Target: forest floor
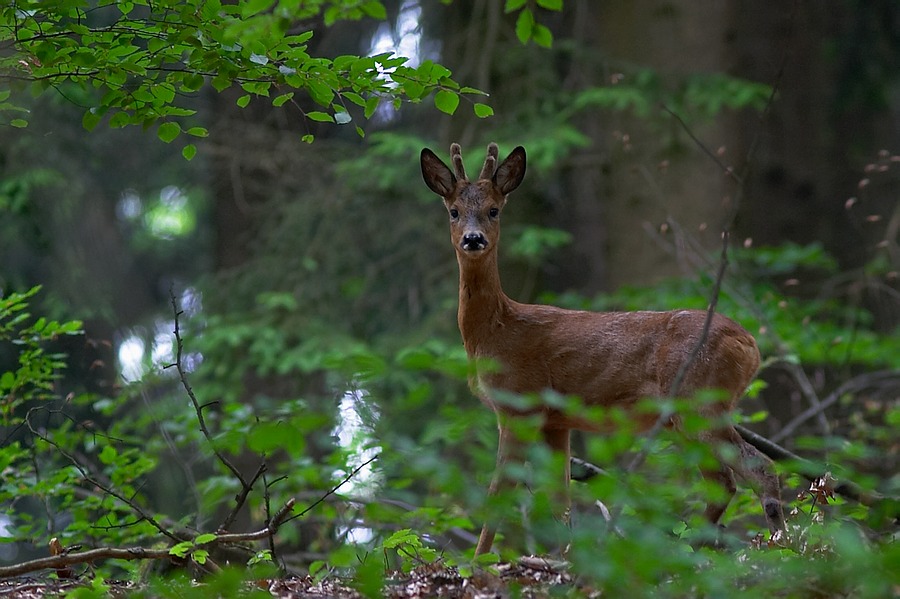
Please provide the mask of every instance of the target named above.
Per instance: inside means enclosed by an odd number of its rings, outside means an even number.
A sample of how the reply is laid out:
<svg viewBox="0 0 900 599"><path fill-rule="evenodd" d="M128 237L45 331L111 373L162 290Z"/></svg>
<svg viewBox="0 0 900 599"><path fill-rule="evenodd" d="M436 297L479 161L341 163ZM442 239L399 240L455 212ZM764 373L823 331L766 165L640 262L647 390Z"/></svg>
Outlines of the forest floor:
<svg viewBox="0 0 900 599"><path fill-rule="evenodd" d="M386 578L380 595L390 599L405 599L439 597L458 599L473 599L502 598L511 596L530 598L556 597L577 589L577 595L586 597L600 596L587 588L581 588L570 574L565 572L560 563L528 556L514 563L497 563L491 571L483 570L465 578L455 568L436 563L422 565L408 573L397 572ZM306 599L335 598L362 599L366 596L355 587L352 581L335 578L314 579L308 576L258 580L254 585L248 585L246 594L261 597L266 593L281 599ZM33 599L66 595L78 588L97 589L90 577L66 579L34 577L0 580L0 597L14 599ZM126 597L136 594L146 597L154 594L135 582L104 581L105 595L111 597ZM203 582L198 582L195 589L203 596ZM209 596L217 596L213 590Z"/></svg>

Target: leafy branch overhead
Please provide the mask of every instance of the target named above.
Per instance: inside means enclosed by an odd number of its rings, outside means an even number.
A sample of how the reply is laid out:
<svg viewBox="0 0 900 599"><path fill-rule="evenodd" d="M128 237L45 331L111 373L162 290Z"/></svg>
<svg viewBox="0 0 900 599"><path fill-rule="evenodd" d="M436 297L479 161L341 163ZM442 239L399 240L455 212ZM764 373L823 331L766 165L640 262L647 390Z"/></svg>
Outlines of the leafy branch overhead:
<svg viewBox="0 0 900 599"><path fill-rule="evenodd" d="M130 125L157 126L158 137L168 143L182 135L206 137L207 129L189 123L196 113L194 98L208 84L220 92L237 86L244 92L236 101L241 108L263 97L277 107L290 103L311 121L347 124L359 113L368 120L382 102L418 102L433 94L436 108L451 114L456 111L461 94L482 97L484 92L454 82L449 69L428 60L411 67L407 58L386 53L370 56L345 55L332 58L311 55L309 45L318 21L330 25L339 20L388 17L382 2L353 0L254 0L229 4L216 0L140 0L111 3L17 0L0 8L0 81L0 123L25 128L30 115L17 98L27 90L36 96L51 90L84 107L83 124L89 131L105 118L113 128ZM303 109L295 99L298 91L309 97L321 110ZM481 102L471 102L477 116L489 116L493 109ZM196 150L190 144L184 155L191 158Z"/></svg>

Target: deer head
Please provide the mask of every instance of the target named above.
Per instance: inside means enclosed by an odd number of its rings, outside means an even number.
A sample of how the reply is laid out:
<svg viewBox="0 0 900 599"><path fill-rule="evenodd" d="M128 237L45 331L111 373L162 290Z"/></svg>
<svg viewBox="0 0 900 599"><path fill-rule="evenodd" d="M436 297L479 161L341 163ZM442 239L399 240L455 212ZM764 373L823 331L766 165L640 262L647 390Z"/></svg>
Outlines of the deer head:
<svg viewBox="0 0 900 599"><path fill-rule="evenodd" d="M524 148L517 146L501 164L497 165L498 147L494 142L488 145L486 158L477 180L473 182L467 178L461 156L460 146L454 142L451 147L451 160L454 167L453 171L430 150L426 148L421 151L421 167L425 182L432 191L442 197L450 217L451 239L460 259L475 259L495 251L499 237L499 218L508 196L523 180L526 167L526 156Z"/></svg>

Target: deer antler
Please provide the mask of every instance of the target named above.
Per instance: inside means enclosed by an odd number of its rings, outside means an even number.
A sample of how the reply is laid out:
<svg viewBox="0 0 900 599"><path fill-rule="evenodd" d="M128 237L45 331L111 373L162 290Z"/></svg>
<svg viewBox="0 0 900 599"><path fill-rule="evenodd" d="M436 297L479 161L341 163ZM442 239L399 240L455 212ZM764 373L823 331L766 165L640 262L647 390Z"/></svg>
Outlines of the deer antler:
<svg viewBox="0 0 900 599"><path fill-rule="evenodd" d="M496 143L492 142L487 146L487 155L479 176L479 180L490 179L492 178L496 169L498 156L498 147Z"/></svg>
<svg viewBox="0 0 900 599"><path fill-rule="evenodd" d="M450 150L451 154L451 159L457 180L462 181L468 181L462 159L461 154L461 146L457 143L453 143Z"/></svg>

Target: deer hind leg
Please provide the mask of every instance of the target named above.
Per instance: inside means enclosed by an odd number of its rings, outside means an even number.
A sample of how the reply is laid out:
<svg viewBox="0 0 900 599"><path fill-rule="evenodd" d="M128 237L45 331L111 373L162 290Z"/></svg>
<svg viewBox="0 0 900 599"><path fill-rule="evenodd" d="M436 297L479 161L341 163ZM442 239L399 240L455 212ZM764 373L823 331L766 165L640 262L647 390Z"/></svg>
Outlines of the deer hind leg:
<svg viewBox="0 0 900 599"><path fill-rule="evenodd" d="M728 494L727 499L731 498L735 491L734 472L750 485L758 496L762 505L767 523L772 533L785 530L785 526L780 489L780 482L770 459L744 440L732 426L704 435L709 442L730 445L736 450L736 458L727 464L723 462L719 471L704 472L704 476L709 480L721 481ZM712 523L716 523L727 505L727 501L721 505L709 505L705 513Z"/></svg>
<svg viewBox="0 0 900 599"><path fill-rule="evenodd" d="M738 461L735 467L739 475L753 487L761 502L770 532L774 533L786 530L780 490L780 482L771 460L757 449L745 441L733 428L733 442L736 446L738 451Z"/></svg>
<svg viewBox="0 0 900 599"><path fill-rule="evenodd" d="M519 448L520 442L516 439L515 434L505 422L503 417L498 417L498 424L499 434L496 467L488 492L488 497L494 497L503 489L512 486L510 481L503 471L509 459L516 459L519 455ZM475 556L490 552L496 532L496 523L487 520L482 528L475 552Z"/></svg>

